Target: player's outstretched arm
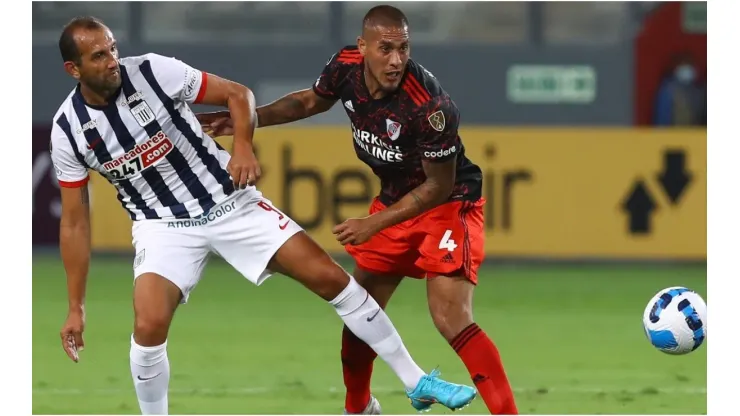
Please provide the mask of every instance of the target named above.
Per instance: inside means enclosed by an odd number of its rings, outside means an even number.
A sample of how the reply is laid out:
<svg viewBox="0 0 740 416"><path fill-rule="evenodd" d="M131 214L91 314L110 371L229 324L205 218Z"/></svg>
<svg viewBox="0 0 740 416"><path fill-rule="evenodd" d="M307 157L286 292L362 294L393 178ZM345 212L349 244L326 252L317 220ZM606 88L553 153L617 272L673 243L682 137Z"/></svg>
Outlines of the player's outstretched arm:
<svg viewBox="0 0 740 416"><path fill-rule="evenodd" d="M257 108L258 120L258 126L263 127L288 123L304 119L329 110L335 104L336 100L329 99L321 97L315 93L313 89L309 88L288 94L277 100L269 104Z"/></svg>
<svg viewBox="0 0 740 416"><path fill-rule="evenodd" d="M61 187L61 201L62 211L60 225L60 251L67 278L68 304L69 308L67 320L61 332L63 347L71 360L78 361L78 350L84 348L84 342L82 335L84 330L86 285L90 260L90 232L89 197L88 187L86 183L78 187Z"/></svg>
<svg viewBox="0 0 740 416"><path fill-rule="evenodd" d="M256 108L258 120L257 128L288 123L304 119L329 110L336 101L318 96L311 88L291 93L269 104ZM229 111L215 111L195 114L204 130L215 137L233 134L234 125Z"/></svg>

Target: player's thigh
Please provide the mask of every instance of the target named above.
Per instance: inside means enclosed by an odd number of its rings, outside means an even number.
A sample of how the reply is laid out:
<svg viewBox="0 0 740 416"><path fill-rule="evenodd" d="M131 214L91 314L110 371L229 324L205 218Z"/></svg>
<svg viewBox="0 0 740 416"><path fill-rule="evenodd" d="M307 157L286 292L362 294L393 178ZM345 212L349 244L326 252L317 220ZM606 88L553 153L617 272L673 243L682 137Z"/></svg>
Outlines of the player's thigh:
<svg viewBox="0 0 740 416"><path fill-rule="evenodd" d="M136 254L133 267L134 271L135 286L139 285L139 278L151 273L160 276L167 280L179 289L181 296L180 303L186 303L191 292L199 282L208 259L209 247L205 232L197 220L145 220L135 222L133 228L133 243ZM140 291L135 291L135 296L139 296Z"/></svg>
<svg viewBox="0 0 740 416"><path fill-rule="evenodd" d="M183 225L182 221L158 221L143 221L135 223L133 229L133 242L136 253L134 261L134 279L133 302L135 318L134 329L134 337L140 345L158 345L165 340L173 316L178 304L186 302L190 293L197 284L207 261L208 251L207 243L200 230Z"/></svg>
<svg viewBox="0 0 740 416"><path fill-rule="evenodd" d="M473 294L475 285L465 277L459 277L438 276L427 279L427 295L430 314L435 325L444 338L450 341L465 328L474 322L473 311Z"/></svg>
<svg viewBox="0 0 740 416"><path fill-rule="evenodd" d="M383 309L385 309L395 291L405 276L390 274L381 274L365 270L356 265L353 275L360 285L364 287Z"/></svg>
<svg viewBox="0 0 740 416"><path fill-rule="evenodd" d="M269 265L270 269L290 277L297 281L307 288L327 301L334 299L346 288L350 280L349 274L339 265L312 239L304 232L299 232L293 236L281 247L276 252Z"/></svg>
<svg viewBox="0 0 740 416"><path fill-rule="evenodd" d="M280 273L290 276L324 298L340 292L350 280L348 274L290 218L283 213L257 191L247 189L231 202L232 212L213 222L209 235L214 250L250 281L258 286L275 273Z"/></svg>
<svg viewBox="0 0 740 416"><path fill-rule="evenodd" d="M451 276L462 277L477 285L478 270L484 258L485 234L484 230L483 207L485 200L474 202L460 201L450 202L437 207L419 218L416 229L424 235L418 249L420 256L415 265L426 272L427 277L442 276Z"/></svg>

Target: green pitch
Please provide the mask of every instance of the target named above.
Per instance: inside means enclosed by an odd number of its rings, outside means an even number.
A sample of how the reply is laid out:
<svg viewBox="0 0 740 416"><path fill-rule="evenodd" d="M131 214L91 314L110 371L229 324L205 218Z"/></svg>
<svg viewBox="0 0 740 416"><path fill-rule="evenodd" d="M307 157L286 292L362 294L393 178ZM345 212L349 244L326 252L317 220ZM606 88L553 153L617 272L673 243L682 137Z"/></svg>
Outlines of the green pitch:
<svg viewBox="0 0 740 416"><path fill-rule="evenodd" d="M503 266L483 268L475 301L475 318L499 346L522 413L531 414L706 414L706 346L687 356L672 357L652 349L641 329L641 315L648 299L661 288L683 284L706 296L706 267L611 267ZM254 287L224 263L212 260L189 303L178 311L168 344L171 369L170 412L181 414L341 414L344 401L339 357L341 322L330 306L282 275L267 281L261 288ZM65 278L60 260L51 256L35 256L33 267L33 412L48 414L138 414L138 406L129 373L129 340L132 324L130 259L94 258L88 294L86 345L79 364L72 363L61 349L58 333L66 315ZM428 371L439 365L445 379L470 384L465 367L435 329L427 312L423 282L410 280L402 284L387 310L414 358ZM376 361L373 388L386 414L413 413L398 381L381 360ZM479 398L459 414L484 414L487 410ZM436 405L432 413L452 413Z"/></svg>

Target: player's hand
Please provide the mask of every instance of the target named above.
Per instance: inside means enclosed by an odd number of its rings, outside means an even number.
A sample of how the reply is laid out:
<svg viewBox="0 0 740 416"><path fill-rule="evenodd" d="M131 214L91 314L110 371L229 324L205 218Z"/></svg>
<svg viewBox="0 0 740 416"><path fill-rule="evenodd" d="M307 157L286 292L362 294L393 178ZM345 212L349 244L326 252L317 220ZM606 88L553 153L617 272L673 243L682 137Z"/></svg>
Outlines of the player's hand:
<svg viewBox="0 0 740 416"><path fill-rule="evenodd" d="M63 348L69 358L75 362L79 362L79 352L84 349L84 344L83 335L85 323L85 315L84 310L71 310L68 314L66 321L60 333Z"/></svg>
<svg viewBox="0 0 740 416"><path fill-rule="evenodd" d="M337 240L343 245L358 245L366 242L378 231L371 217L367 217L363 218L351 218L338 225L333 228L333 232L335 235Z"/></svg>
<svg viewBox="0 0 740 416"><path fill-rule="evenodd" d="M226 136L234 134L233 124L233 120L222 112L215 112L213 113L197 113L196 117L199 121L203 130L212 137Z"/></svg>
<svg viewBox="0 0 740 416"><path fill-rule="evenodd" d="M228 171L232 177L235 188L240 189L244 189L248 186L255 185L261 176L261 169L258 161L251 146L246 144L240 145L235 144L233 154L227 166Z"/></svg>

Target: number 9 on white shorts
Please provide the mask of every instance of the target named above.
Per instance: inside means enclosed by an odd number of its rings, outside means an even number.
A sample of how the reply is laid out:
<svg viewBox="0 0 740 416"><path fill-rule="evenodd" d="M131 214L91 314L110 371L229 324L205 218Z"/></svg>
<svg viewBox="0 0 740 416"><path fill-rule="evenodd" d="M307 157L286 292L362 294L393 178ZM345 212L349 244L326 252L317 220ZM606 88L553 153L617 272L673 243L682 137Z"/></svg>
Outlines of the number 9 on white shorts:
<svg viewBox="0 0 740 416"><path fill-rule="evenodd" d="M303 229L279 210L256 189L249 188L242 191L236 191L199 218L171 220L143 220L134 222L132 233L136 256L134 262L134 278L146 273L155 273L164 277L179 287L183 295L183 303L187 302L190 293L199 281L210 254L213 253L223 258L252 283L259 285L273 274L266 266L277 250L292 236Z"/></svg>

